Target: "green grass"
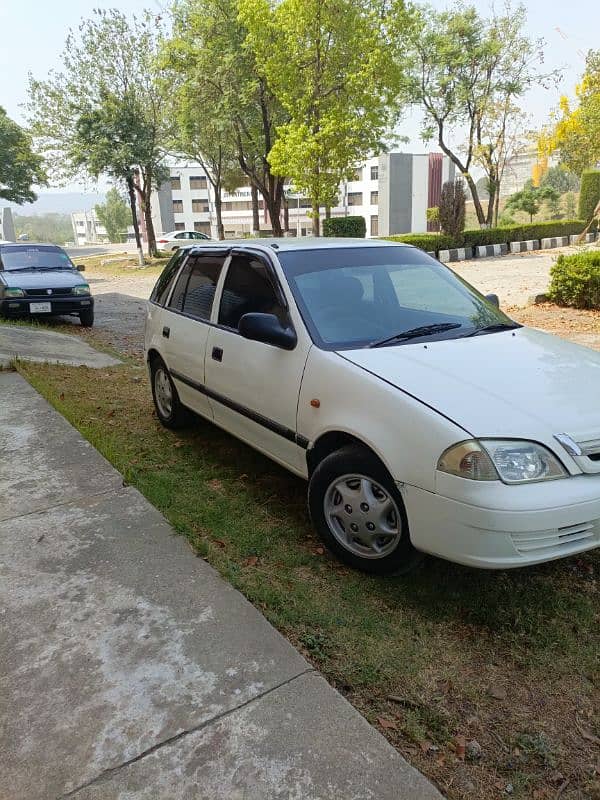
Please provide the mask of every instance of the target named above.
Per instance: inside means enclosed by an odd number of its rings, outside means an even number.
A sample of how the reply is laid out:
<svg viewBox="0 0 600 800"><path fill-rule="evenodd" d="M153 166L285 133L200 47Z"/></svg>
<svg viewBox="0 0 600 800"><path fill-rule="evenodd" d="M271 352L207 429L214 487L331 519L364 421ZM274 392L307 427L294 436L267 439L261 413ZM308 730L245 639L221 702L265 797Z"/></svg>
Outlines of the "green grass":
<svg viewBox="0 0 600 800"><path fill-rule="evenodd" d="M241 591L377 726L381 717L389 721L381 731L451 798L464 797L456 776L468 771L476 788L469 798L501 797L497 782L513 783L513 797L529 797L535 788L552 790L555 770L574 775L562 798L583 797L595 780L589 770L595 744L577 734L578 719L585 729L598 735L598 654L600 650L598 552L528 570L495 573L476 571L431 558L415 573L402 579L379 579L356 573L330 558L315 537L306 512L306 484L205 421L197 420L188 431L175 434L162 428L154 417L144 367L130 364L98 373L88 369L22 364L18 368L168 519L196 550ZM478 739L485 756L475 764L464 763L455 755L454 736ZM498 700L491 690L500 687L505 694ZM429 752L427 741L439 749Z"/></svg>

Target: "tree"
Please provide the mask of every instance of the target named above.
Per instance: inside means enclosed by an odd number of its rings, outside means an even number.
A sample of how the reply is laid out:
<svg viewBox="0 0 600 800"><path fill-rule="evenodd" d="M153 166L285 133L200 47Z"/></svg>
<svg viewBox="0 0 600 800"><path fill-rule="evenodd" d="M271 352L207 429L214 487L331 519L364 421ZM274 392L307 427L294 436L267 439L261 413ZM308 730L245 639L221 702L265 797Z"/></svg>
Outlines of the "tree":
<svg viewBox="0 0 600 800"><path fill-rule="evenodd" d="M19 204L36 201L37 197L32 188L32 184L47 185L47 177L42 165L42 158L33 151L31 139L28 133L16 123L9 118L4 109L0 106L0 198Z"/></svg>
<svg viewBox="0 0 600 800"><path fill-rule="evenodd" d="M439 220L442 232L457 239L464 230L465 222L465 206L466 198L462 179L457 179L454 181L448 181L443 184L440 198L439 215Z"/></svg>
<svg viewBox="0 0 600 800"><path fill-rule="evenodd" d="M557 192L550 187L540 188L535 188L529 181L523 190L515 193L508 198L506 205L506 210L520 211L529 215L531 223L533 221L533 217L539 213L541 205L544 200L552 202L557 200L559 196Z"/></svg>
<svg viewBox="0 0 600 800"><path fill-rule="evenodd" d="M228 165L233 147L238 165L250 183L262 196L275 236L283 234L280 219L285 177L273 173L268 157L277 136L276 127L288 118L257 68L255 56L246 45L247 31L238 16L238 0L179 0L174 7L173 37L164 47L161 63L174 77L175 84L182 91L176 100L179 110L176 115L180 125L188 115L185 105L198 116L197 109L210 108L210 120L196 120L195 151L208 161L209 150L214 165L221 156ZM223 150L220 157L215 146L220 140ZM195 108L191 110L190 103L196 103Z"/></svg>
<svg viewBox="0 0 600 800"><path fill-rule="evenodd" d="M113 187L107 191L105 202L95 206L95 212L99 221L105 228L110 242L118 242L122 241L122 234L126 233L130 218L130 212L126 204L117 189Z"/></svg>
<svg viewBox="0 0 600 800"><path fill-rule="evenodd" d="M41 215L28 215L14 214L14 220L15 230L17 237L24 234L28 236L30 240L40 242L47 242L61 244L73 239L73 228L70 215L57 213L49 213Z"/></svg>
<svg viewBox="0 0 600 800"><path fill-rule="evenodd" d="M70 30L62 56L63 72L51 73L46 80L30 79L28 111L34 135L44 149L52 174L59 179L105 174L126 184L128 190L134 224L137 228L136 197L144 217L149 254L155 254L156 246L150 203L151 190L159 185L164 176L162 165L169 122L165 114L165 86L159 78L156 59L162 36L157 20L148 14L142 19L127 17L116 9L95 11L93 18L82 22L76 34Z"/></svg>
<svg viewBox="0 0 600 800"><path fill-rule="evenodd" d="M239 0L240 17L248 32L248 43L256 59L259 73L289 116L289 120L278 126L277 135L268 158L274 173L291 178L296 190L307 194L311 201L313 234L320 234L320 207L331 207L336 201L340 180L351 178L356 166L372 152L379 150L397 117L401 70L400 62L394 60L389 40L389 24L400 25L409 15L399 3L390 4L365 0Z"/></svg>
<svg viewBox="0 0 600 800"><path fill-rule="evenodd" d="M543 175L540 180L539 185L541 187L549 186L555 190L561 195L567 192L575 192L579 190L580 182L578 176L571 172L561 165L557 165L549 168Z"/></svg>
<svg viewBox="0 0 600 800"><path fill-rule="evenodd" d="M491 221L490 206L485 214L471 170L474 162L488 150L498 151L497 135L502 133L505 118L526 90L555 76L540 73L539 64L543 58L543 40L532 41L522 33L526 20L525 8L506 6L503 16L494 14L490 19L481 18L474 7L459 6L451 11L438 12L428 6L419 10L418 23L402 32L414 60L412 88L413 100L424 108L423 140L434 140L455 165L469 186L479 223L483 226ZM494 162L490 161L491 186L490 198L495 195L498 182ZM461 140L461 132L466 128L467 142L462 146L452 144Z"/></svg>
<svg viewBox="0 0 600 800"><path fill-rule="evenodd" d="M600 170L587 170L582 173L581 184L581 189L579 199L579 219L583 220L587 222L594 218L598 213L597 209L600 204Z"/></svg>
<svg viewBox="0 0 600 800"><path fill-rule="evenodd" d="M600 50L591 51L587 54L585 71L580 84L576 86L576 99L575 106L566 96L561 98L559 108L552 116L550 125L543 129L539 138L540 151L547 154L558 151L562 163L566 168L579 175L586 169L596 167L600 162Z"/></svg>

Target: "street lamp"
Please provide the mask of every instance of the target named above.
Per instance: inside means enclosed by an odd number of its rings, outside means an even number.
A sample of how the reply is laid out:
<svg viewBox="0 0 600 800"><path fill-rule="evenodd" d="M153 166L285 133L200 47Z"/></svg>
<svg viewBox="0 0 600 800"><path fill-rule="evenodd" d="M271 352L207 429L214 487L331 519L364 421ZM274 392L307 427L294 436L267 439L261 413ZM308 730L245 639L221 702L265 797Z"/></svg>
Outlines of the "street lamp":
<svg viewBox="0 0 600 800"><path fill-rule="evenodd" d="M300 200L303 196L302 194L297 192L293 192L288 190L286 193L286 197L288 200L296 200L297 204L296 225L296 233L297 237L301 237L300 209Z"/></svg>

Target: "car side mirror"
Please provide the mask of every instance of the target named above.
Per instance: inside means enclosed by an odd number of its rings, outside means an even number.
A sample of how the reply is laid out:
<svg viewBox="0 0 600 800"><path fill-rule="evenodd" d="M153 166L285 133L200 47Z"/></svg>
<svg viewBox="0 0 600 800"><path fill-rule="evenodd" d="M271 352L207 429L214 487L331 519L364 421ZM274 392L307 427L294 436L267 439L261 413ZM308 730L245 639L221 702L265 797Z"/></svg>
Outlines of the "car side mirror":
<svg viewBox="0 0 600 800"><path fill-rule="evenodd" d="M245 338L269 344L287 350L292 350L296 345L298 339L292 326L284 327L276 315L256 312L244 314L241 318L238 325L238 332Z"/></svg>
<svg viewBox="0 0 600 800"><path fill-rule="evenodd" d="M84 272L85 270L85 266L83 265L77 265L76 269L80 272Z"/></svg>
<svg viewBox="0 0 600 800"><path fill-rule="evenodd" d="M500 308L500 304L499 299L497 295L493 293L491 293L486 295L486 299L492 304L498 308Z"/></svg>

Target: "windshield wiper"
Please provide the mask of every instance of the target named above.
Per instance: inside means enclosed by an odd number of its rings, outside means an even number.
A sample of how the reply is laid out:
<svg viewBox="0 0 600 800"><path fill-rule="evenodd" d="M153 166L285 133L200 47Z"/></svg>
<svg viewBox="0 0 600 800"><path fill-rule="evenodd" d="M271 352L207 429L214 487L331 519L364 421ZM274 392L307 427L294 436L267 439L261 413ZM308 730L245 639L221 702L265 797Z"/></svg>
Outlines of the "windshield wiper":
<svg viewBox="0 0 600 800"><path fill-rule="evenodd" d="M461 323L439 323L416 327L373 342L368 345L368 348L378 347L394 341L409 340L411 339L443 332L462 327Z"/></svg>
<svg viewBox="0 0 600 800"><path fill-rule="evenodd" d="M514 323L493 323L474 330L466 334L462 338L469 338L484 333L490 333L516 329L522 327L520 324Z"/></svg>

